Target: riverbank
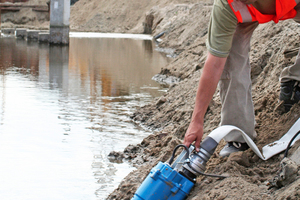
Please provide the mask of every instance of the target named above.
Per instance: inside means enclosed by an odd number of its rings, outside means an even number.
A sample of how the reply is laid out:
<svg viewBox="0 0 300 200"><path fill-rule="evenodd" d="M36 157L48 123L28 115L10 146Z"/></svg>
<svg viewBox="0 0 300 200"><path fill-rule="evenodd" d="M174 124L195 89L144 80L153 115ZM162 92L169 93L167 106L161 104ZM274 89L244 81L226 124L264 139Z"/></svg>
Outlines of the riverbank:
<svg viewBox="0 0 300 200"><path fill-rule="evenodd" d="M122 1L104 2L80 0L71 10L77 12L85 6L91 9L83 9L79 11L92 10L84 19L77 15L73 22L73 27L80 30L92 31L143 33L150 25L153 35L165 33L157 47L165 49L172 49L173 61L161 70L161 74L167 77L177 77L180 81L170 85L168 92L163 96L156 99L151 103L138 109L131 117L134 122L152 128L154 133L135 146L130 145L123 151L116 154L130 160L137 169L129 174L118 187L107 199L130 199L150 170L159 161L167 161L170 157L172 151L176 145L181 143L190 120L193 109L196 91L199 79L206 56L205 42L207 37L207 27L212 6L211 1L139 1L139 4L131 0L127 7ZM256 129L258 136L255 141L259 148L276 140L286 133L298 118L300 109L299 105L295 105L290 112L283 114L282 102L278 102L279 92L279 76L282 69L294 62L297 52L292 50L298 49L299 27L292 19L278 24L270 23L259 26L255 32L251 43L252 49L250 54L252 70L251 75L253 82L253 98L255 107ZM195 186L190 195L187 199L280 199L296 199L299 195L296 188L300 185L298 180L280 189L269 189L268 181L272 179L278 171L283 155L277 155L267 161L262 161L250 150L229 158L220 158L218 154L225 144L222 140L207 166L207 173L226 174L231 177L223 180L205 177L199 177ZM205 117L204 131L206 135L218 126L220 119L220 100L217 90ZM101 12L97 8L105 11Z"/></svg>
<svg viewBox="0 0 300 200"><path fill-rule="evenodd" d="M129 199L153 166L159 161L167 161L170 157L172 151L176 145L180 144L188 127L193 108L197 86L205 58L206 53L205 42L207 36L203 33L203 37L198 37L192 44L181 49L181 53L167 66L161 70L161 74L180 78L180 82L171 85L168 91L164 96L137 110L132 117L134 121L153 128L154 134L146 138L138 146L130 146L123 152L125 156L130 158L132 162L138 169L127 176L115 191L107 199ZM297 48L299 35L299 27L292 21L286 21L275 25L271 23L259 26L255 32L252 41L251 62L252 70L251 74L253 81L253 98L255 107L256 129L258 136L255 141L260 149L264 146L278 139L285 134L299 117L300 105L295 105L290 112L283 114L282 102L278 102L279 92L279 74L284 67L292 64L295 60L296 53L288 55L288 51ZM196 185L187 199L268 199L278 199L297 198L298 194L296 189L299 185L299 180L278 190L276 189L269 190L268 181L272 179L278 171L283 155L277 155L267 161L260 160L251 149L244 153L227 158L220 158L218 154L225 144L223 140L208 163L207 172L217 174L228 174L230 178L222 180L205 177L198 177ZM220 119L220 100L217 90L205 117L204 131L206 135L218 126Z"/></svg>
<svg viewBox="0 0 300 200"><path fill-rule="evenodd" d="M151 128L154 132L137 145L130 145L123 151L114 154L128 160L138 169L129 174L118 187L107 199L130 199L150 170L159 161L167 161L176 145L182 143L185 132L188 126L193 109L198 82L206 56L206 48L207 28L213 1L205 0L201 1L189 0L150 0L136 1L130 0L125 3L119 0L112 1L96 0L79 0L71 9L71 30L88 31L130 33L143 33L150 30L152 35L164 33L157 47L171 53L172 61L162 69L160 74L166 77L175 77L179 82L172 83L165 95L156 99L151 103L138 109L131 117L133 122ZM277 24L271 23L260 25L255 31L252 39L250 56L252 69L251 76L253 81L252 94L255 107L256 129L258 136L255 141L259 149L283 136L299 117L300 105L295 105L290 112L283 114L283 104L278 101L279 93L279 76L282 69L294 63L299 45L299 36L300 28L292 19ZM242 154L237 154L228 158L220 158L218 154L225 144L222 140L207 166L207 173L226 174L231 177L223 180L205 177L199 177L195 186L187 200L206 199L296 199L300 196L298 188L300 183L299 179L279 189L269 189L268 181L274 177L278 170L283 154L275 156L267 161L262 161L250 149ZM219 125L221 106L217 90L205 116L204 137ZM291 149L291 153L296 149L297 145Z"/></svg>
<svg viewBox="0 0 300 200"><path fill-rule="evenodd" d="M208 21L212 4L191 2L187 4L177 4L157 10L153 9L146 13L154 13L154 23L160 21L159 25L154 29L153 35L166 31L158 47L175 49L173 54L175 57L171 63L160 71L162 75L178 77L180 82L171 85L167 93L162 97L155 99L152 103L137 110L132 117L133 120L153 129L153 134L146 138L138 146L129 146L123 151L124 158L129 158L137 170L133 171L124 179L116 190L107 199L130 199L150 170L159 161L167 161L170 157L172 151L176 145L181 143L188 126L193 109L196 91L201 72L206 56L206 49L205 45ZM289 50L298 49L299 27L292 19L278 24L270 23L259 26L253 36L251 44L252 48L250 55L252 70L251 75L253 82L253 98L255 107L256 129L258 136L255 141L259 148L276 140L286 133L293 124L299 117L299 105L295 106L290 112L283 114L283 108L282 103L278 101L279 93L279 76L282 69L295 61L297 51L289 54ZM207 167L207 173L226 174L231 177L223 180L205 177L198 177L196 185L187 199L270 199L295 199L299 195L296 189L299 185L299 180L280 189L269 189L268 182L277 174L283 155L277 155L267 161L262 161L250 150L229 158L220 158L218 154L225 144L222 140ZM208 134L219 125L221 105L217 90L205 117L204 133ZM157 13L166 13L163 17Z"/></svg>

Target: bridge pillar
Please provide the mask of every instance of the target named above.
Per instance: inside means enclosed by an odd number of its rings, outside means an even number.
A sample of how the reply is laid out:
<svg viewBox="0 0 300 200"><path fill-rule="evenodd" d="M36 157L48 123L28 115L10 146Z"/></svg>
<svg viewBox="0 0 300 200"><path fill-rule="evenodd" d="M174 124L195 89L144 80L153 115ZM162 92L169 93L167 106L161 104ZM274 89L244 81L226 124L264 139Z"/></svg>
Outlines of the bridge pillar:
<svg viewBox="0 0 300 200"><path fill-rule="evenodd" d="M69 28L70 8L70 0L51 0L50 5L50 44L69 44Z"/></svg>

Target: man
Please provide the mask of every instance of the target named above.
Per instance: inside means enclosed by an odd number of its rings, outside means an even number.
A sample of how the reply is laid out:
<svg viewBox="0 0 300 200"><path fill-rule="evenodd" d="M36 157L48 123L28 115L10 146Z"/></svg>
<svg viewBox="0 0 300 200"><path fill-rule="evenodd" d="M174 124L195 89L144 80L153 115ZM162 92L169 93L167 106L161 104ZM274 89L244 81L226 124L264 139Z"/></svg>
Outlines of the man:
<svg viewBox="0 0 300 200"><path fill-rule="evenodd" d="M256 138L254 110L251 93L251 79L250 74L251 70L249 61L250 41L253 32L259 23L265 23L273 20L276 24L279 20L292 19L300 23L300 0L215 0L211 16L208 32L208 39L207 43L208 53L207 59L204 65L197 92L196 101L192 118L184 139L184 145L188 146L195 141L196 150L198 152L203 133L204 116L219 82L220 92L220 96L222 104L221 117L221 125L233 125L239 127L252 139ZM280 100L284 100L284 104L287 110L300 99L300 90L299 86L300 78L300 55L298 54L295 64L289 67L284 68L280 77L281 85ZM231 152L243 151L249 148L242 136L233 131L224 138L227 144L220 152L220 156L224 157L230 155Z"/></svg>

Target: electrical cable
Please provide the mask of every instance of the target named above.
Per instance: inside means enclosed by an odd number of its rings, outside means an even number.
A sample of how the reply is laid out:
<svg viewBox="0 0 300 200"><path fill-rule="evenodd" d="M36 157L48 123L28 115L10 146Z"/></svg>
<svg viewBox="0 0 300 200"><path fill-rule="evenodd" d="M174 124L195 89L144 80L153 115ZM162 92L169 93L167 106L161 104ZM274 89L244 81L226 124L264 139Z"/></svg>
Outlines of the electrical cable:
<svg viewBox="0 0 300 200"><path fill-rule="evenodd" d="M300 129L293 137L290 141L285 151L284 158L287 157L288 151L289 150L291 145L295 138L299 135L300 131Z"/></svg>
<svg viewBox="0 0 300 200"><path fill-rule="evenodd" d="M175 155L176 152L178 148L183 147L184 147L187 153L186 155L187 155L186 159L187 159L189 155L189 151L188 147L184 146L186 145L180 144L178 145L174 148L174 149L171 157L169 161L169 165L171 165L173 162Z"/></svg>
<svg viewBox="0 0 300 200"><path fill-rule="evenodd" d="M189 162L187 163L190 168L197 173L202 175L211 177L220 178L228 178L228 176L217 175L213 174L207 174L197 170L193 168Z"/></svg>

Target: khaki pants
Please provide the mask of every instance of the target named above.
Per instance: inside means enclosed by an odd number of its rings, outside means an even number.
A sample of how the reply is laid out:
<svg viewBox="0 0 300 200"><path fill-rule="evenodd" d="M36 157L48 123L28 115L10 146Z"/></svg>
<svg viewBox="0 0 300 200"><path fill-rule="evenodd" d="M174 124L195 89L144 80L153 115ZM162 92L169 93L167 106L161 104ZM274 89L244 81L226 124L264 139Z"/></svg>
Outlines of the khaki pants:
<svg viewBox="0 0 300 200"><path fill-rule="evenodd" d="M219 82L221 102L222 102L221 121L221 125L233 125L238 127L244 131L247 135L253 139L256 138L254 109L252 100L251 87L251 69L249 60L250 40L253 32L258 25L257 21L249 23L242 23L238 24L232 40L232 47L225 65L224 71ZM280 81L285 82L291 80L296 80L300 81L300 50L294 64L291 66L284 68L280 77ZM228 142L232 141L241 142L246 142L241 135L232 132L223 139ZM299 11L294 20L300 23L300 6L297 5Z"/></svg>
<svg viewBox="0 0 300 200"><path fill-rule="evenodd" d="M300 81L300 49L297 56L295 63L291 66L284 68L280 76L280 81L282 82L286 82L291 80L295 80ZM300 23L300 4L296 4L298 5L294 8L297 10L297 14L295 18L293 19L297 22Z"/></svg>

